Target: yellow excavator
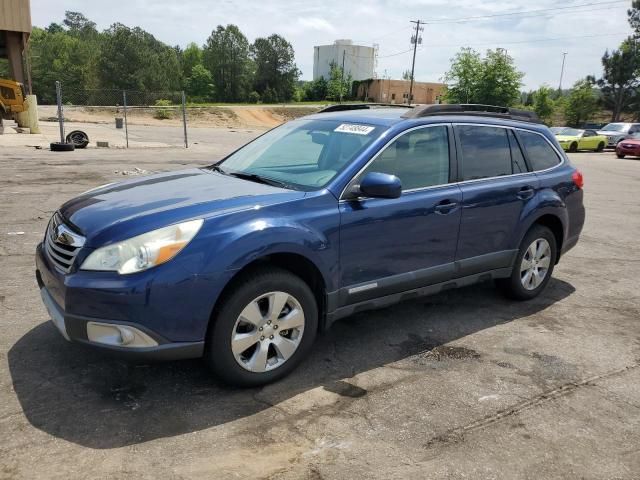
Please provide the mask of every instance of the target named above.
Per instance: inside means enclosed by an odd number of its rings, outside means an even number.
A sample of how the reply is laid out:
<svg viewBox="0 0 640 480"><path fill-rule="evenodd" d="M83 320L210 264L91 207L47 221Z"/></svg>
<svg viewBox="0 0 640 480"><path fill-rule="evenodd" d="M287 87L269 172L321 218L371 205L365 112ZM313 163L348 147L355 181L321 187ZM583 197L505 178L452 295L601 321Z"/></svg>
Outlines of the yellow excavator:
<svg viewBox="0 0 640 480"><path fill-rule="evenodd" d="M0 79L0 126L2 123L2 119L13 120L17 120L15 115L28 110L28 104L23 84L19 83L14 80L4 79Z"/></svg>

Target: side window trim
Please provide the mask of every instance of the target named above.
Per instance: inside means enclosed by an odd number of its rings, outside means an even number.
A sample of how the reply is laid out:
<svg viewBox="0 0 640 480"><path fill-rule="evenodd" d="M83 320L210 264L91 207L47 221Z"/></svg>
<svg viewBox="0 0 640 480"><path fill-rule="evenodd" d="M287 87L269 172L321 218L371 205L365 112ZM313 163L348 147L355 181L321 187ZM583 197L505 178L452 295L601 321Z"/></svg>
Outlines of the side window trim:
<svg viewBox="0 0 640 480"><path fill-rule="evenodd" d="M555 169L565 164L566 160L564 155L561 154L553 143L544 135L536 131L524 128L490 124L465 122L453 122L452 125L454 131L457 157L458 172L456 183L462 184L466 183L508 178L509 176L522 175L531 175ZM547 169L538 171L533 170L531 162L525 149L521 149L528 167L530 171L523 173L514 174L507 176L491 177L480 179L466 180L462 180L461 175L461 160L459 152L461 151L460 143L457 128L455 127L464 125L481 126L495 127L507 129L511 129L516 136L518 143L522 146L522 140L518 134L519 131L524 131L541 136L547 142L559 159L559 163Z"/></svg>
<svg viewBox="0 0 640 480"><path fill-rule="evenodd" d="M518 174L534 172L532 166L529 160L526 155L525 149L522 146L521 139L519 139L515 130L516 129L509 129L512 135L508 135L511 153L512 165L514 160L513 157L513 150L518 148L525 162L525 166L528 172L518 172ZM515 141L515 146L511 143Z"/></svg>
<svg viewBox="0 0 640 480"><path fill-rule="evenodd" d="M457 183L457 178L452 176L453 168L457 172L456 158L454 147L452 123L434 123L430 124L418 125L407 129L400 132L390 139L357 171L347 183L343 189L339 197L339 201L350 201L354 198L345 198L345 194L352 187L362 174L368 167L372 163L388 148L399 138L411 132L422 129L437 127L446 127L447 131L449 152L449 183L406 190L403 189L402 194L424 190L445 187Z"/></svg>

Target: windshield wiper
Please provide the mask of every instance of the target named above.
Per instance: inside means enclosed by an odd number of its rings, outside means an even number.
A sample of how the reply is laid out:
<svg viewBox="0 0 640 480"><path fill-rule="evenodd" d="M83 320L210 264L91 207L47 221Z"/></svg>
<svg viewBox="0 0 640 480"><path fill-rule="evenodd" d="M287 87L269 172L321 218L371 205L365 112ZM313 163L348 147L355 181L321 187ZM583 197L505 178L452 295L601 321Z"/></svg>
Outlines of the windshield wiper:
<svg viewBox="0 0 640 480"><path fill-rule="evenodd" d="M212 170L216 171L225 175L228 175L228 172L220 167L219 165L214 164L207 168L213 169Z"/></svg>
<svg viewBox="0 0 640 480"><path fill-rule="evenodd" d="M234 176L234 177L265 184L282 188L292 189L289 184L253 173L249 173L237 171L230 172L228 171L221 171L228 175Z"/></svg>

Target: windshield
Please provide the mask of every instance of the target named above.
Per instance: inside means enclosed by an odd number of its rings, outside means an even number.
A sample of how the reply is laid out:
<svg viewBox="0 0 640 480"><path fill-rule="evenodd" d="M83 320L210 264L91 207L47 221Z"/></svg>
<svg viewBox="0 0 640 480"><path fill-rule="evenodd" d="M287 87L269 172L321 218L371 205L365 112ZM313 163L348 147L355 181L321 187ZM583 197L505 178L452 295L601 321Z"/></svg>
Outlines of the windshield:
<svg viewBox="0 0 640 480"><path fill-rule="evenodd" d="M608 131L625 132L629 129L628 128L625 124L615 123L611 123L600 129L603 131Z"/></svg>
<svg viewBox="0 0 640 480"><path fill-rule="evenodd" d="M581 136L584 131L582 130L572 128L568 127L552 127L552 132L556 135L577 136Z"/></svg>
<svg viewBox="0 0 640 480"><path fill-rule="evenodd" d="M304 120L300 119L286 123L264 134L232 154L218 165L223 173L252 175L283 184L289 187L304 190L315 190L325 186L360 153L380 135L384 128L358 123L354 123L332 120Z"/></svg>

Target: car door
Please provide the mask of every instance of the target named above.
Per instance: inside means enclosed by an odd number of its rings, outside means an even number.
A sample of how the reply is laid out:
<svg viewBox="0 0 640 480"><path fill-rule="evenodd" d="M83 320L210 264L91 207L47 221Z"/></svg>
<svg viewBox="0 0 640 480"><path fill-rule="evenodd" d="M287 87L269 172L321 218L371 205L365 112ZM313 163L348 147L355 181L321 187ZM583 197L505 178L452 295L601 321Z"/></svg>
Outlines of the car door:
<svg viewBox="0 0 640 480"><path fill-rule="evenodd" d="M451 279L460 219L461 190L451 180L455 178L455 163L452 156L455 150L451 126L439 124L414 128L400 135L386 145L352 181L345 192L368 173L377 172L396 175L402 183L402 195L398 198L344 198L340 199L340 263L341 279L340 304L345 305Z"/></svg>
<svg viewBox="0 0 640 480"><path fill-rule="evenodd" d="M460 277L497 269L510 267L517 248L514 242L515 233L523 211L534 196L539 187L539 182L534 174L529 172L517 138L511 129L496 126L469 124L456 124L455 129L458 154L460 186L462 193L461 225L456 256L456 276Z"/></svg>
<svg viewBox="0 0 640 480"><path fill-rule="evenodd" d="M585 130L583 133L579 143L579 148L582 149L595 150L597 147L598 139L597 139L595 131L591 130Z"/></svg>

